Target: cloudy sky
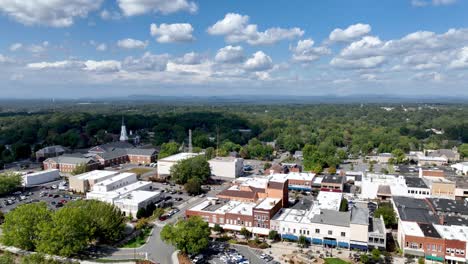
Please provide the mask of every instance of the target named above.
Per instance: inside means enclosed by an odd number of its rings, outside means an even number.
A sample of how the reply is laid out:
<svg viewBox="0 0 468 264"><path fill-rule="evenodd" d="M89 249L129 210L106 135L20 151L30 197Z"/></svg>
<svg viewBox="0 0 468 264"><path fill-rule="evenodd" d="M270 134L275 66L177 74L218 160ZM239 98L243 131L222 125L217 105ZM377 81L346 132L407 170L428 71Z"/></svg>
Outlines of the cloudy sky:
<svg viewBox="0 0 468 264"><path fill-rule="evenodd" d="M365 94L438 96L468 96L468 1L464 0L288 0L80 0L0 0L0 97L35 98L62 98L146 95L339 95Z"/></svg>

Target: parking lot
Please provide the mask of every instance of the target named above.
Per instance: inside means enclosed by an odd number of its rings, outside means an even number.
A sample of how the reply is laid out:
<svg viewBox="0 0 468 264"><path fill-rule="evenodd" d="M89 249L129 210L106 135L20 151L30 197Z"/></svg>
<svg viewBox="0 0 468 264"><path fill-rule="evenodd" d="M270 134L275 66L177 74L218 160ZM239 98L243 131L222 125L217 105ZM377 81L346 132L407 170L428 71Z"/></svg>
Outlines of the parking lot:
<svg viewBox="0 0 468 264"><path fill-rule="evenodd" d="M66 203L72 200L84 199L82 195L75 194L69 193L67 186L64 186L62 180L52 182L31 188L23 188L22 190L18 191L6 196L0 197L0 210L5 213L10 211L19 206L19 205L43 201L52 209L56 209L62 207Z"/></svg>

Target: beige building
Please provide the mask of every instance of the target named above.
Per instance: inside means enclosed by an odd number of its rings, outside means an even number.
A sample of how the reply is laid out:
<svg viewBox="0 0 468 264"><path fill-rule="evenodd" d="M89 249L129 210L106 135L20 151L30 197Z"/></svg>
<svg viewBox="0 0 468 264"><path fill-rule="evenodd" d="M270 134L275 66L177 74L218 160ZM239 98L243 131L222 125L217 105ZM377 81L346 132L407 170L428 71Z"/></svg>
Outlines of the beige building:
<svg viewBox="0 0 468 264"><path fill-rule="evenodd" d="M176 164L180 161L191 158L192 158L202 154L199 153L179 153L174 155L158 160L157 172L159 177L165 177L170 175L170 170L172 166Z"/></svg>
<svg viewBox="0 0 468 264"><path fill-rule="evenodd" d="M208 161L210 165L212 175L217 177L232 178L236 178L242 175L243 171L243 159L241 158L229 157L217 157Z"/></svg>
<svg viewBox="0 0 468 264"><path fill-rule="evenodd" d="M70 177L69 182L70 190L76 192L81 193L85 193L89 191L94 185L111 177L118 174L118 173L119 172L115 171L94 170L86 173Z"/></svg>
<svg viewBox="0 0 468 264"><path fill-rule="evenodd" d="M431 190L431 196L435 198L440 198L455 199L455 196L456 184L453 182L443 178L434 178L436 179L426 180L426 182Z"/></svg>

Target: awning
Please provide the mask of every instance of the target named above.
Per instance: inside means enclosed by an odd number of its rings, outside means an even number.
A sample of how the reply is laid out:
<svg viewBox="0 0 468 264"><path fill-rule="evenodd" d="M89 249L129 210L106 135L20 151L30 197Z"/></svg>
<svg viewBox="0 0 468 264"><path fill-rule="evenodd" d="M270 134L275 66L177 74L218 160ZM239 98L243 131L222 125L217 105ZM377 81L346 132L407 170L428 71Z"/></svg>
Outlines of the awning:
<svg viewBox="0 0 468 264"><path fill-rule="evenodd" d="M444 262L444 258L442 257L427 255L424 257L428 260L432 260L435 261Z"/></svg>
<svg viewBox="0 0 468 264"><path fill-rule="evenodd" d="M349 248L349 243L345 242L338 242L338 247L345 248Z"/></svg>
<svg viewBox="0 0 468 264"><path fill-rule="evenodd" d="M454 261L466 263L466 259L461 257L451 256L447 256L446 254L445 259L450 260L454 260Z"/></svg>
<svg viewBox="0 0 468 264"><path fill-rule="evenodd" d="M289 191L290 190L303 191L311 191L312 189L312 187L298 186L288 186Z"/></svg>
<svg viewBox="0 0 468 264"><path fill-rule="evenodd" d="M313 244L322 245L323 243L322 239L314 238L313 237L312 242Z"/></svg>
<svg viewBox="0 0 468 264"><path fill-rule="evenodd" d="M290 234L284 234L280 236L284 239L285 239L297 241L298 239L298 237L294 235Z"/></svg>
<svg viewBox="0 0 468 264"><path fill-rule="evenodd" d="M324 245L335 246L337 246L337 241L335 240L324 239Z"/></svg>
<svg viewBox="0 0 468 264"><path fill-rule="evenodd" d="M223 229L237 231L239 231L244 227L242 226L233 225L229 224L225 224L224 226L223 224ZM250 228L246 228L250 231L252 231L248 229Z"/></svg>
<svg viewBox="0 0 468 264"><path fill-rule="evenodd" d="M362 245L358 244L350 243L350 247L348 248L353 249L355 249L367 251L368 250L368 246L366 245Z"/></svg>

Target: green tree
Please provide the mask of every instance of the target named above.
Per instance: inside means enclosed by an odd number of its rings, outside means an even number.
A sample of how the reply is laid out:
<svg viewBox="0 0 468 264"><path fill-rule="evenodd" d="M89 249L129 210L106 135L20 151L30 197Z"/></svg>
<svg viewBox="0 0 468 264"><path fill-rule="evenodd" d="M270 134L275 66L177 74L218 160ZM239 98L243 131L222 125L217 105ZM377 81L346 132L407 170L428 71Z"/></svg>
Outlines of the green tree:
<svg viewBox="0 0 468 264"><path fill-rule="evenodd" d="M240 231L240 234L245 237L247 238L251 236L252 235L250 231L249 231L244 227L242 227Z"/></svg>
<svg viewBox="0 0 468 264"><path fill-rule="evenodd" d="M68 257L78 253L85 249L93 239L96 230L89 221L89 217L84 214L82 209L78 207L65 207L53 213L51 221L44 221L38 225L39 229L36 248L38 252L49 254L54 254Z"/></svg>
<svg viewBox="0 0 468 264"><path fill-rule="evenodd" d="M220 233L224 232L224 230L219 224L215 224L213 228L214 231L218 233Z"/></svg>
<svg viewBox="0 0 468 264"><path fill-rule="evenodd" d="M364 264L368 263L369 261L369 256L366 254L362 254L360 257L360 262Z"/></svg>
<svg viewBox="0 0 468 264"><path fill-rule="evenodd" d="M341 200L340 207L339 211L344 212L348 211L348 200L344 198Z"/></svg>
<svg viewBox="0 0 468 264"><path fill-rule="evenodd" d="M277 240L279 236L277 231L275 230L270 230L268 236L269 239L272 240Z"/></svg>
<svg viewBox="0 0 468 264"><path fill-rule="evenodd" d="M146 208L140 208L137 210L136 217L138 219L145 218L147 215Z"/></svg>
<svg viewBox="0 0 468 264"><path fill-rule="evenodd" d="M183 184L187 183L190 178L198 179L202 183L209 179L211 175L211 169L209 164L204 156L200 155L195 157L183 160L172 166L170 171L172 179L173 179L179 184Z"/></svg>
<svg viewBox="0 0 468 264"><path fill-rule="evenodd" d="M213 147L209 147L205 149L205 155L207 160L209 160L215 157L215 149Z"/></svg>
<svg viewBox="0 0 468 264"><path fill-rule="evenodd" d="M21 176L17 173L11 172L5 172L0 174L0 195L5 195L10 193L15 190L21 186L22 180Z"/></svg>
<svg viewBox="0 0 468 264"><path fill-rule="evenodd" d="M0 256L0 264L15 264L15 257L12 253L8 252L4 252L6 253Z"/></svg>
<svg viewBox="0 0 468 264"><path fill-rule="evenodd" d="M14 210L6 214L4 223L2 227L3 230L2 243L9 246L12 246L27 250L34 250L39 233L38 225L49 222L51 218L51 213L47 207L46 203L42 202L40 203L36 203L21 205Z"/></svg>
<svg viewBox="0 0 468 264"><path fill-rule="evenodd" d="M423 257L419 257L418 260L418 264L425 264L425 259Z"/></svg>
<svg viewBox="0 0 468 264"><path fill-rule="evenodd" d="M25 256L24 255L21 259L21 264L60 264L64 262L62 262L57 260L51 259L46 258L43 254L37 253L36 254L32 254Z"/></svg>
<svg viewBox="0 0 468 264"><path fill-rule="evenodd" d="M388 204L380 204L378 208L376 210L374 214L374 217L378 218L383 215L383 219L386 227L389 228L394 227L397 223L397 221L395 211L394 211L392 206Z"/></svg>
<svg viewBox="0 0 468 264"><path fill-rule="evenodd" d="M158 155L158 159L162 159L169 156L179 153L179 145L175 142L170 142L168 143L164 143L161 145L161 149Z"/></svg>
<svg viewBox="0 0 468 264"><path fill-rule="evenodd" d="M156 208L153 213L153 215L156 219L157 218L161 217L164 213L165 212L163 208Z"/></svg>
<svg viewBox="0 0 468 264"><path fill-rule="evenodd" d="M192 194L195 195L201 193L202 189L201 188L201 184L199 179L195 178L190 178L184 185L184 189L186 190L188 194Z"/></svg>
<svg viewBox="0 0 468 264"><path fill-rule="evenodd" d="M84 164L79 164L75 167L71 173L73 175L77 175L85 173L89 171L89 167L86 164L82 163Z"/></svg>
<svg viewBox="0 0 468 264"><path fill-rule="evenodd" d="M375 248L371 251L372 259L376 262L380 259L381 255L381 253L379 249L377 248Z"/></svg>
<svg viewBox="0 0 468 264"><path fill-rule="evenodd" d="M301 248L305 248L307 246L308 242L306 237L302 235L300 237L299 235L298 242L298 243Z"/></svg>
<svg viewBox="0 0 468 264"><path fill-rule="evenodd" d="M94 234L94 238L104 243L110 242L110 243L119 241L122 238L125 227L126 219L118 208L111 204L100 201L94 200L81 200L67 203L66 207L76 207L81 209L83 214L87 216L87 220L95 231ZM98 214L95 212L99 212Z"/></svg>
<svg viewBox="0 0 468 264"><path fill-rule="evenodd" d="M401 164L402 163L406 160L406 156L404 151L400 149L394 149L391 154L393 155L394 162L397 164Z"/></svg>
<svg viewBox="0 0 468 264"><path fill-rule="evenodd" d="M467 158L468 158L468 143L464 143L466 144L461 144L458 149L462 157Z"/></svg>
<svg viewBox="0 0 468 264"><path fill-rule="evenodd" d="M207 247L209 243L210 229L208 223L204 222L202 218L195 216L196 217L191 217L186 220L180 220L175 224L169 224L165 225L160 234L162 240L168 243L173 245L184 254L197 254Z"/></svg>

